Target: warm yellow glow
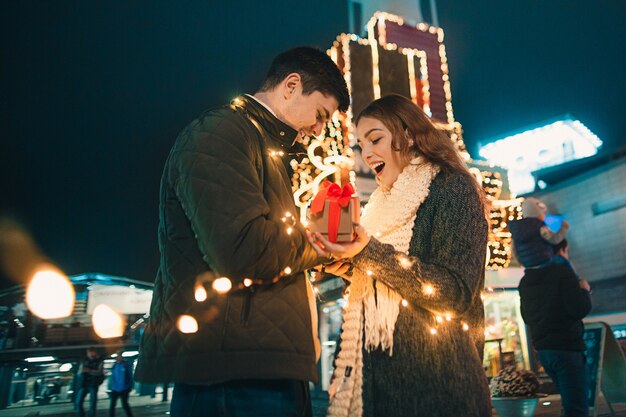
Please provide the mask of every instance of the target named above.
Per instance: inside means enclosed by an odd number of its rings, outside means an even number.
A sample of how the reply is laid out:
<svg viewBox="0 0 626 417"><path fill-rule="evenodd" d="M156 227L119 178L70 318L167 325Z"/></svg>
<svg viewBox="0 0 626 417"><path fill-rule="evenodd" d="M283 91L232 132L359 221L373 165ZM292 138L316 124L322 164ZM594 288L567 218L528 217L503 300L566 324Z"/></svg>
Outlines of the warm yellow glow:
<svg viewBox="0 0 626 417"><path fill-rule="evenodd" d="M465 331L469 330L469 326L465 323L463 323L462 326L463 330Z"/></svg>
<svg viewBox="0 0 626 417"><path fill-rule="evenodd" d="M29 283L26 292L26 302L29 309L34 315L43 319L51 319L67 317L72 314L75 300L75 292L71 283L68 278L59 272L52 269L37 271Z"/></svg>
<svg viewBox="0 0 626 417"><path fill-rule="evenodd" d="M431 328L430 331L431 334L434 335L438 332L437 331L435 328Z"/></svg>
<svg viewBox="0 0 626 417"><path fill-rule="evenodd" d="M442 323L443 321L443 317L439 316L436 316L436 320L438 323Z"/></svg>
<svg viewBox="0 0 626 417"><path fill-rule="evenodd" d="M224 294L228 292L232 289L232 283L230 279L225 277L215 279L212 284L212 288L219 294Z"/></svg>
<svg viewBox="0 0 626 417"><path fill-rule="evenodd" d="M367 270L366 273L368 276L372 276L373 275L373 271L369 270Z"/></svg>
<svg viewBox="0 0 626 417"><path fill-rule="evenodd" d="M408 301L404 299L401 302L401 303L403 307L407 307L408 305Z"/></svg>
<svg viewBox="0 0 626 417"><path fill-rule="evenodd" d="M99 304L94 310L92 316L92 324L94 331L99 337L104 339L109 338L121 337L124 332L126 321L124 317L106 304Z"/></svg>
<svg viewBox="0 0 626 417"><path fill-rule="evenodd" d="M445 317L446 321L451 321L452 318L450 314L446 314Z"/></svg>
<svg viewBox="0 0 626 417"><path fill-rule="evenodd" d="M423 288L423 293L426 295L430 295L434 294L434 290L435 291L433 286L429 284L425 284Z"/></svg>
<svg viewBox="0 0 626 417"><path fill-rule="evenodd" d="M250 287L253 283L252 279L248 278L245 278L243 281L244 286L246 287Z"/></svg>
<svg viewBox="0 0 626 417"><path fill-rule="evenodd" d="M284 273L288 275L291 274L292 270L288 265L284 270Z"/></svg>
<svg viewBox="0 0 626 417"><path fill-rule="evenodd" d="M293 229L292 227L288 227L287 230L287 234L290 235L293 233Z"/></svg>
<svg viewBox="0 0 626 417"><path fill-rule="evenodd" d="M195 318L191 316L187 315L181 315L177 322L177 327L179 331L186 334L195 333L198 331L198 324Z"/></svg>
<svg viewBox="0 0 626 417"><path fill-rule="evenodd" d="M208 295L205 288L201 285L197 287L195 291L195 300L199 302L203 302L204 301L207 299Z"/></svg>

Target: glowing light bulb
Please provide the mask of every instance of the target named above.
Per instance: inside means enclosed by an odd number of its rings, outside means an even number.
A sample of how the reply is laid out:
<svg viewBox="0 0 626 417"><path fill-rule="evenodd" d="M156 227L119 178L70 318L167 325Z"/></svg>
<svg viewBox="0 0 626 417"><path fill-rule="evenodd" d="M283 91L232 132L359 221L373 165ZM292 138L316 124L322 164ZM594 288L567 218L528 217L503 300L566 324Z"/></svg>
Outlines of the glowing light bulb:
<svg viewBox="0 0 626 417"><path fill-rule="evenodd" d="M366 271L366 272L368 276L372 276L373 275L373 271L369 270Z"/></svg>
<svg viewBox="0 0 626 417"><path fill-rule="evenodd" d="M423 288L423 293L426 295L430 295L434 294L434 288L432 285L428 284L425 284Z"/></svg>
<svg viewBox="0 0 626 417"><path fill-rule="evenodd" d="M288 265L284 270L284 273L287 275L291 274L292 270Z"/></svg>
<svg viewBox="0 0 626 417"><path fill-rule="evenodd" d="M215 279L212 284L212 288L219 294L224 294L228 292L232 289L232 283L230 279L225 277Z"/></svg>
<svg viewBox="0 0 626 417"><path fill-rule="evenodd" d="M407 258L403 257L401 258L400 259L400 263L403 268L407 268L411 266L411 263Z"/></svg>
<svg viewBox="0 0 626 417"><path fill-rule="evenodd" d="M123 335L125 326L125 318L106 304L99 304L94 310L92 316L92 324L94 331L102 339L120 337Z"/></svg>
<svg viewBox="0 0 626 417"><path fill-rule="evenodd" d="M401 302L401 303L403 307L407 307L408 305L408 301L404 299Z"/></svg>
<svg viewBox="0 0 626 417"><path fill-rule="evenodd" d="M245 278L243 281L244 286L246 287L250 287L253 283L252 279L248 278Z"/></svg>
<svg viewBox="0 0 626 417"><path fill-rule="evenodd" d="M196 333L198 330L198 324L195 318L191 316L187 315L181 315L177 322L177 327L180 332L185 334Z"/></svg>
<svg viewBox="0 0 626 417"><path fill-rule="evenodd" d="M34 315L43 319L52 319L68 317L73 311L75 299L75 292L71 283L68 278L60 273L51 269L47 269L36 272L30 282L26 291L26 302L29 309Z"/></svg>
<svg viewBox="0 0 626 417"><path fill-rule="evenodd" d="M287 230L287 234L290 235L292 234L293 230L293 228L292 227L288 227Z"/></svg>
<svg viewBox="0 0 626 417"><path fill-rule="evenodd" d="M430 331L431 334L434 335L438 332L437 331L435 328L431 328Z"/></svg>
<svg viewBox="0 0 626 417"><path fill-rule="evenodd" d="M436 320L438 323L442 323L443 322L443 318L440 316L436 316Z"/></svg>
<svg viewBox="0 0 626 417"><path fill-rule="evenodd" d="M196 301L201 302L205 301L207 299L208 295L205 288L201 285L197 287L194 294L195 298Z"/></svg>
<svg viewBox="0 0 626 417"><path fill-rule="evenodd" d="M462 327L464 331L468 331L469 330L469 326L465 323L464 324L463 322Z"/></svg>
<svg viewBox="0 0 626 417"><path fill-rule="evenodd" d="M451 321L451 317L452 318L450 314L446 314L445 317L446 321Z"/></svg>

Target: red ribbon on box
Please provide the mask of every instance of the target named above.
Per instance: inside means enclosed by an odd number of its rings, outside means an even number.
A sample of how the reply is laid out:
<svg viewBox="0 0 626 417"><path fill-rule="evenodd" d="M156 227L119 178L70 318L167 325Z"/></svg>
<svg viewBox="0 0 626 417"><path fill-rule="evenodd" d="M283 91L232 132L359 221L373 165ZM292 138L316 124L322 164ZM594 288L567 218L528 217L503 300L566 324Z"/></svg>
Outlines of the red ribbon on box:
<svg viewBox="0 0 626 417"><path fill-rule="evenodd" d="M323 182L322 187L312 201L310 207L310 213L317 214L323 212L326 199L330 202L329 206L328 221L328 239L332 242L336 242L338 233L340 219L341 207L346 207L349 205L351 198L355 191L352 185L349 182L342 187L327 180Z"/></svg>

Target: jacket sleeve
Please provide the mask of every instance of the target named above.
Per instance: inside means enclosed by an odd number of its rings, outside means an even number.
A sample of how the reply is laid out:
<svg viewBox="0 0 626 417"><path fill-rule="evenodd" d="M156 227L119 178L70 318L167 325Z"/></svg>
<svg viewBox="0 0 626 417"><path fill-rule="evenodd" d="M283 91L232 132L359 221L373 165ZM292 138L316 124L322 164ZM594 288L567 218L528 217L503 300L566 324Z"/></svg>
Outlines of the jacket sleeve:
<svg viewBox="0 0 626 417"><path fill-rule="evenodd" d="M562 293L562 300L567 314L574 319L581 319L587 316L591 310L592 306L590 293L579 286L577 277L572 271L571 274L568 266L568 271L561 278L560 290Z"/></svg>
<svg viewBox="0 0 626 417"><path fill-rule="evenodd" d="M175 156L175 188L176 194L191 224L204 260L214 272L240 283L245 277L268 282L282 275L290 275L284 271L288 267L293 274L319 264L318 256L307 241L303 228L298 224L290 234L287 230L287 225L278 218L270 218L270 206L263 192L264 182L262 175L263 158L258 138L243 126L244 121L231 118L218 119L200 121L199 126L192 127L192 132ZM291 194L289 184L278 184L277 188ZM276 166L265 168L276 170L283 161L276 161Z"/></svg>
<svg viewBox="0 0 626 417"><path fill-rule="evenodd" d="M443 183L446 187L438 191L443 197L438 201L433 223L429 226L416 224L415 227L431 227L431 242L423 242L426 247L430 246L431 257L426 261L414 256L408 256L395 250L392 245L384 244L373 238L363 251L354 258L355 267L360 270L371 271L374 278L380 280L392 288L410 303L438 314L446 314L461 315L471 306L472 300L482 288L487 241L488 225L478 197L468 178L458 175Z"/></svg>

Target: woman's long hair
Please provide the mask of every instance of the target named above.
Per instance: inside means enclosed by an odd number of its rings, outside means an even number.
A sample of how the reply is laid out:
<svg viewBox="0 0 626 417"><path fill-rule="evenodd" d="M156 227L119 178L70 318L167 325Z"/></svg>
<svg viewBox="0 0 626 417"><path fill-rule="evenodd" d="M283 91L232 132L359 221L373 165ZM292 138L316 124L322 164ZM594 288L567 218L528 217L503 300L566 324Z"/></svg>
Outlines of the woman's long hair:
<svg viewBox="0 0 626 417"><path fill-rule="evenodd" d="M392 94L373 101L364 109L360 113L355 120L356 126L363 117L376 119L383 123L392 134L392 149L399 152L402 159L407 162L419 155L423 157L428 161L439 166L443 174L458 173L467 176L475 189L485 212L487 203L485 194L475 177L470 173L451 139L442 131L436 128L426 114L414 103L404 96ZM413 144L408 143L412 138Z"/></svg>

